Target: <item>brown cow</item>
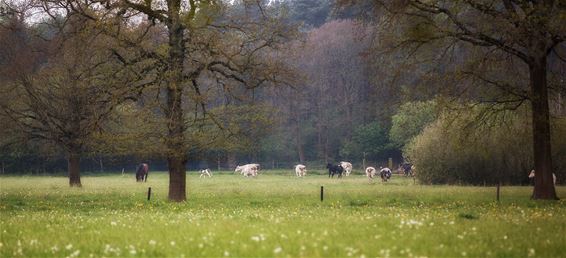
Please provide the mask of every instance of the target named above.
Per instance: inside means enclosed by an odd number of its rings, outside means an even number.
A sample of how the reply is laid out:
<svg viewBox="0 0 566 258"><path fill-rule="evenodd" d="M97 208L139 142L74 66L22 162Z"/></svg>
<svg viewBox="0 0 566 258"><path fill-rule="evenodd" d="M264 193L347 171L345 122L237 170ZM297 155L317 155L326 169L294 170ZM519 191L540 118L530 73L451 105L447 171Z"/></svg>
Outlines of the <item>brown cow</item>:
<svg viewBox="0 0 566 258"><path fill-rule="evenodd" d="M136 173L136 181L139 182L147 182L148 172L149 172L149 168L147 163L141 163L138 167Z"/></svg>

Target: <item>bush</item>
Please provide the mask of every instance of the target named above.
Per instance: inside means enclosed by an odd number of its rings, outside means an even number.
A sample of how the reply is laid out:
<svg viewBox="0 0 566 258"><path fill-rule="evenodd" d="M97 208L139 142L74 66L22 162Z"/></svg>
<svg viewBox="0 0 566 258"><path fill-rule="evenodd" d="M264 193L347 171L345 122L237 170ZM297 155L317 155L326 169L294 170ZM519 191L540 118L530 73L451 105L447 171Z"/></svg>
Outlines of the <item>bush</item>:
<svg viewBox="0 0 566 258"><path fill-rule="evenodd" d="M465 114L459 113L444 114L436 121L427 127L404 148L404 155L412 161L416 168L417 177L421 182L431 184L471 184L475 185L488 184L494 184L499 181L505 184L528 184L528 174L533 167L532 140L532 134L530 118L518 112L502 112L495 119L477 121L480 110L470 109ZM558 178L564 178L564 170L566 166L566 119L554 119L552 141L554 170Z"/></svg>
<svg viewBox="0 0 566 258"><path fill-rule="evenodd" d="M437 119L438 106L434 100L423 102L419 101L415 102L408 102L401 105L397 113L392 118L392 125L389 133L389 137L394 146L401 148L412 139L422 132L425 127Z"/></svg>

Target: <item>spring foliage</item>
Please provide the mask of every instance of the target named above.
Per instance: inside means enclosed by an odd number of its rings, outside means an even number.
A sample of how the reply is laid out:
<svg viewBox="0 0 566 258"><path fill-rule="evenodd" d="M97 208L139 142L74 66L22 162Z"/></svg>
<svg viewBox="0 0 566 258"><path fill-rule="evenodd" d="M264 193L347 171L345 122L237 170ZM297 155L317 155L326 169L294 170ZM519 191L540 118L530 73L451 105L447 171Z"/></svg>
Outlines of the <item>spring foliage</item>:
<svg viewBox="0 0 566 258"><path fill-rule="evenodd" d="M405 146L405 156L411 160L416 167L418 179L424 183L433 184L457 184L461 183L478 185L483 184L493 184L500 182L507 184L528 184L528 174L533 168L531 131L530 119L525 111L507 111L500 114L495 118L477 124L477 115L482 112L478 109L471 108L466 111L445 113L437 120L428 126ZM565 177L563 172L566 165L566 120L556 118L553 122L553 158L556 162L553 170L559 179Z"/></svg>

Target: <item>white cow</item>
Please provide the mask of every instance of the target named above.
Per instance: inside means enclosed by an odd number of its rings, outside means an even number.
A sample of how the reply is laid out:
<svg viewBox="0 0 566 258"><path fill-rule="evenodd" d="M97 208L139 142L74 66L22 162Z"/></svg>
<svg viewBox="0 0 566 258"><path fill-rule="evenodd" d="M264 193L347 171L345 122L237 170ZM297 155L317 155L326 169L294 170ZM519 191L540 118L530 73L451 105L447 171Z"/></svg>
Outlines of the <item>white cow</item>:
<svg viewBox="0 0 566 258"><path fill-rule="evenodd" d="M535 170L532 170L529 175L528 177L530 178L534 178L535 176ZM554 173L552 174L553 178L553 184L556 185L556 181L557 179Z"/></svg>
<svg viewBox="0 0 566 258"><path fill-rule="evenodd" d="M306 176L306 171L307 173L306 167L305 165L299 164L295 166L295 170L297 178L298 177L302 177Z"/></svg>
<svg viewBox="0 0 566 258"><path fill-rule="evenodd" d="M340 162L341 167L343 168L346 175L347 176L349 176L352 171L353 167L351 163L349 162L341 161L343 162Z"/></svg>
<svg viewBox="0 0 566 258"><path fill-rule="evenodd" d="M211 177L212 175L212 174L211 170L207 168L208 169L204 169L200 171L200 177L204 177L202 176L207 177L205 176Z"/></svg>
<svg viewBox="0 0 566 258"><path fill-rule="evenodd" d="M365 170L366 176L367 176L369 181L371 182L377 171L374 167L367 167Z"/></svg>
<svg viewBox="0 0 566 258"><path fill-rule="evenodd" d="M248 176L257 176L259 169L260 165L258 164L245 164L247 165L238 166L236 167L235 172L240 172L243 176L247 177Z"/></svg>

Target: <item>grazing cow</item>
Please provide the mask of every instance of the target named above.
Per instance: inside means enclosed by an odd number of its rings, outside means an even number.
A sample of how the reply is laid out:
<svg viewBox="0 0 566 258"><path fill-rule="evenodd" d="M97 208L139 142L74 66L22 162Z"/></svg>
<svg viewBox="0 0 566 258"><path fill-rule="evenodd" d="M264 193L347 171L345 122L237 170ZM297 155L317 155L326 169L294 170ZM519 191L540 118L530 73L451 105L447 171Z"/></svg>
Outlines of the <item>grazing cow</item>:
<svg viewBox="0 0 566 258"><path fill-rule="evenodd" d="M306 167L305 165L299 164L295 166L295 170L297 178L298 177L302 177L306 176L306 171L307 173Z"/></svg>
<svg viewBox="0 0 566 258"><path fill-rule="evenodd" d="M344 170L342 166L340 165L335 165L328 163L326 167L329 171L329 178L335 176L333 175L338 174L338 178L341 178Z"/></svg>
<svg viewBox="0 0 566 258"><path fill-rule="evenodd" d="M253 163L255 164L251 164L239 165L235 168L235 172L233 173L240 172L240 174L244 174L243 171L245 168L256 167L256 171L257 169L259 172L260 166L261 165Z"/></svg>
<svg viewBox="0 0 566 258"><path fill-rule="evenodd" d="M212 175L212 174L211 170L207 168L208 169L204 169L200 171L200 177L203 177L203 175L206 179L206 176L211 177Z"/></svg>
<svg viewBox="0 0 566 258"><path fill-rule="evenodd" d="M404 176L413 176L412 168L413 166L411 163L407 162L406 162L402 164L402 168L404 173Z"/></svg>
<svg viewBox="0 0 566 258"><path fill-rule="evenodd" d="M257 176L259 169L260 165L258 164L245 164L247 165L238 166L236 167L235 172L240 172L243 176L247 177L248 176Z"/></svg>
<svg viewBox="0 0 566 258"><path fill-rule="evenodd" d="M385 168L381 167L380 168L380 176L383 182L387 182L391 177L392 173L390 169L386 167Z"/></svg>
<svg viewBox="0 0 566 258"><path fill-rule="evenodd" d="M250 164L247 164L252 166L255 168L253 168L255 171L256 175L260 173L260 164L254 163Z"/></svg>
<svg viewBox="0 0 566 258"><path fill-rule="evenodd" d="M149 168L147 163L141 163L138 167L136 171L136 181L139 182L147 182L148 172L149 172Z"/></svg>
<svg viewBox="0 0 566 258"><path fill-rule="evenodd" d="M349 176L352 171L353 167L351 163L349 162L341 161L343 162L340 162L341 167L343 167L344 171L346 176Z"/></svg>
<svg viewBox="0 0 566 258"><path fill-rule="evenodd" d="M366 176L367 176L369 181L371 182L377 171L376 170L374 167L367 167L365 170Z"/></svg>
<svg viewBox="0 0 566 258"><path fill-rule="evenodd" d="M529 175L528 177L533 181L534 181L535 175L535 170L532 170ZM552 172L553 180L553 184L556 185L556 181L557 179L555 174L553 173Z"/></svg>

